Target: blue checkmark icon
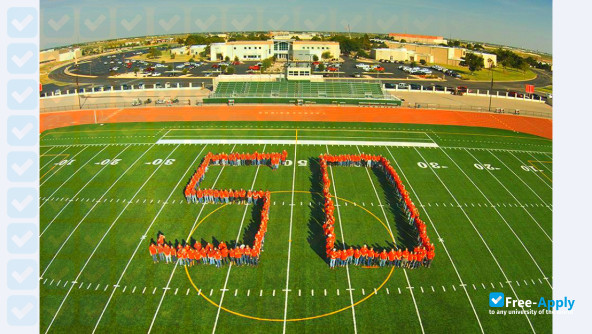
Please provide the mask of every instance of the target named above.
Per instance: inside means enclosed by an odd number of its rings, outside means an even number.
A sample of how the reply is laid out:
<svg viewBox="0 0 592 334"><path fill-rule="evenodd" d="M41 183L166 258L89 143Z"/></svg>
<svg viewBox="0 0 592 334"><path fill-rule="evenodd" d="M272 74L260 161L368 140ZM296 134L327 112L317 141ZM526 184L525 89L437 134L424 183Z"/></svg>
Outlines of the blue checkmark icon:
<svg viewBox="0 0 592 334"><path fill-rule="evenodd" d="M503 307L504 305L504 293L500 292L491 292L489 295L489 306L492 307Z"/></svg>

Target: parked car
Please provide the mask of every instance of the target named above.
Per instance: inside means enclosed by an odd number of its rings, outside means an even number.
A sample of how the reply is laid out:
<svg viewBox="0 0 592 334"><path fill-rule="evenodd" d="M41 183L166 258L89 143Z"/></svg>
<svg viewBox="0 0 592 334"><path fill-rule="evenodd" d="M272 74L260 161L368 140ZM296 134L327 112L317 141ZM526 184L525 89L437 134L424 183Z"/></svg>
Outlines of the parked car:
<svg viewBox="0 0 592 334"><path fill-rule="evenodd" d="M392 83L385 83L384 86L385 89L392 89L396 88L396 84Z"/></svg>
<svg viewBox="0 0 592 334"><path fill-rule="evenodd" d="M251 70L256 71L260 70L260 66L258 65L252 65L247 69Z"/></svg>
<svg viewBox="0 0 592 334"><path fill-rule="evenodd" d="M519 93L515 91L510 91L509 93L508 91L508 96L513 97L519 98L523 98L525 96L521 93Z"/></svg>
<svg viewBox="0 0 592 334"><path fill-rule="evenodd" d="M220 65L218 64L213 64L211 67L216 69L220 68Z"/></svg>
<svg viewBox="0 0 592 334"><path fill-rule="evenodd" d="M359 78L361 77L361 74L358 72L354 72L352 75L352 77Z"/></svg>
<svg viewBox="0 0 592 334"><path fill-rule="evenodd" d="M405 83L398 83L397 85L398 89L407 89L409 86L409 84Z"/></svg>
<svg viewBox="0 0 592 334"><path fill-rule="evenodd" d="M142 105L142 101L140 99L136 99L132 102L132 106L137 106Z"/></svg>
<svg viewBox="0 0 592 334"><path fill-rule="evenodd" d="M156 82L158 83L155 83L154 87L157 89L162 88L162 84L160 82Z"/></svg>
<svg viewBox="0 0 592 334"><path fill-rule="evenodd" d="M421 85L413 83L412 83L410 85L409 83L409 87L412 89L410 90L419 90L421 89Z"/></svg>

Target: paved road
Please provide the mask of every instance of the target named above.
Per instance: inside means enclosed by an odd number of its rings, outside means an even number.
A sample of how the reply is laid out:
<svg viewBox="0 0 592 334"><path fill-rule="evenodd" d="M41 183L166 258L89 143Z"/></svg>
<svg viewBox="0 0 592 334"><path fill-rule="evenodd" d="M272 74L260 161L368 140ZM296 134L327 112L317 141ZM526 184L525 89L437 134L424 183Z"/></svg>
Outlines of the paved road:
<svg viewBox="0 0 592 334"><path fill-rule="evenodd" d="M177 82L183 87L187 87L191 84L199 87L203 84L207 88L212 89L212 78L205 76L217 75L216 70L212 68L213 63L205 63L192 69L188 69L188 73L194 77L178 77L183 72L179 67L184 64L180 62L172 63L175 73L171 73L166 67L156 68L156 72L162 73L160 77L155 77L109 78L112 67L118 67L116 72L120 74L133 73L133 67L148 67L138 62L133 63L131 68L125 67L125 60L141 51L135 50L122 53L111 56L102 56L80 63L78 69L73 68L71 63L60 67L49 74L50 79L69 84L64 87L60 87L53 84L44 85L42 94L50 94L58 89L64 90L74 90L78 84L80 88L87 88L107 86L113 86L116 90L122 85L137 85L141 83L148 85L159 83L163 85L168 82L175 86ZM443 80L423 80L406 81L411 77L397 67L401 64L389 63L381 63L387 74L363 74L361 80L376 80L393 83L404 82L416 82L426 87L433 85L441 85L451 88L459 86L466 86L470 89L489 90L491 82L480 82L466 81L447 76ZM552 85L552 78L549 73L541 70L533 69L537 74L536 78L528 81L510 82L494 82L493 91L504 93L511 90L523 92L526 84L531 84L540 87ZM344 56L344 60L338 73L325 74L332 79L349 79L354 80L353 74L361 71L355 67L356 60ZM249 66L256 64L256 60L234 66L238 75L247 73ZM94 78L73 76L66 73L67 69L72 73L95 76ZM154 62L148 64L154 66Z"/></svg>

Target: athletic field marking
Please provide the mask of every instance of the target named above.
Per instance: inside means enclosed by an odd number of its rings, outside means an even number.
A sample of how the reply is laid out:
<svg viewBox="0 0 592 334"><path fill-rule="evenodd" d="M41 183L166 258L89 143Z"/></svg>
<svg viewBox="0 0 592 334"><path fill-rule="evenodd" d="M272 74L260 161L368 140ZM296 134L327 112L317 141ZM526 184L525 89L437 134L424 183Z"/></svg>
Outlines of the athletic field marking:
<svg viewBox="0 0 592 334"><path fill-rule="evenodd" d="M294 207L293 205L290 208L290 221L289 225L288 246L288 254L287 263L285 292L284 312L283 333L286 334L287 320L288 302L289 290L290 268L292 238L293 216ZM294 163L292 184L291 203L294 204L295 188L295 181L297 161L298 129L297 128L295 134L294 157L293 156ZM326 289L325 294L326 296Z"/></svg>
<svg viewBox="0 0 592 334"><path fill-rule="evenodd" d="M40 183L40 187L42 186L50 179L55 175L63 168L67 165L69 164L67 163L61 164L59 164L59 162L55 163L54 163L52 167L39 178L44 180ZM65 154L67 159L69 160L74 158L84 151L88 147L86 147L81 150L77 152L74 156L70 157L70 154ZM56 166L60 167L53 173L46 178L44 177L53 170Z"/></svg>
<svg viewBox="0 0 592 334"><path fill-rule="evenodd" d="M552 186L551 186L538 175L538 173L534 173L535 176L546 186L550 189L552 190L553 189ZM507 152L509 153L517 160L521 163L523 163L524 162L511 152ZM523 153L529 153L527 152L520 152ZM539 153L541 153L540 151Z"/></svg>
<svg viewBox="0 0 592 334"><path fill-rule="evenodd" d="M234 144L257 145L267 144L274 145L296 145L297 142L300 145L344 145L353 146L357 145L368 146L393 146L416 147L439 147L435 142L432 142L390 141L353 141L331 140L282 140L252 139L159 139L155 144Z"/></svg>
<svg viewBox="0 0 592 334"><path fill-rule="evenodd" d="M53 158L42 166L41 166L40 170L41 170L54 161L58 156L68 155L70 154L65 154L64 152L68 150L68 149L72 147L72 145L64 145L65 147L63 151L62 151L58 154L53 154ZM50 150L54 148L52 146ZM43 154L42 156L44 156Z"/></svg>
<svg viewBox="0 0 592 334"><path fill-rule="evenodd" d="M483 237L475 226L473 222L464 209L461 206L460 209L463 213L482 241L492 257L494 261L500 270L505 279L509 279L495 256L486 242ZM435 172L433 168L429 165L428 167L440 182L446 190L456 203L460 205L460 204L456 198L442 180L439 175ZM535 332L534 328L527 314L524 312L524 314L530 326L534 334ZM510 286L515 297L518 299L520 299L512 286ZM421 158L425 160L422 154L416 149L416 151L420 156ZM525 310L522 308L523 311Z"/></svg>
<svg viewBox="0 0 592 334"><path fill-rule="evenodd" d="M85 163L81 166L73 173L63 182L61 184L53 193L49 195L49 197L53 196L56 192L60 190L64 184L65 184L85 166L89 163L99 154L103 151L106 147L99 151L93 156ZM75 154L72 158L76 157L76 156L87 148L86 146L85 149L82 150ZM45 201L40 205L40 209L44 205L47 201ZM41 182L40 187L44 184L42 183ZM55 172L58 173L59 170ZM49 178L45 180L47 181ZM76 195L72 196L75 197ZM51 175L55 175L55 173L54 174Z"/></svg>
<svg viewBox="0 0 592 334"><path fill-rule="evenodd" d="M58 250L42 273L41 278L45 274L53 262L57 257L63 248L71 237L77 230L79 226L83 223L86 218L94 209L100 202L101 199L110 191L113 186L115 186L122 177L139 161L142 156L150 150L150 147L141 155L117 178L103 194L99 199L90 209L86 211L86 213L70 233L64 242L62 242ZM68 205L70 202L68 200Z"/></svg>
<svg viewBox="0 0 592 334"><path fill-rule="evenodd" d="M78 280L86 267L107 235L115 224L126 210L129 205L129 202L119 214L115 219L101 238L95 247L93 251L87 260L78 274L75 280ZM56 312L47 328L45 333L47 334L50 330L51 326L57 317L60 311L68 297L72 289L72 286L66 294ZM137 195L160 168L162 164L156 168L144 182L131 199L134 199ZM179 146L177 146L168 154L167 159L173 153L174 153Z"/></svg>
<svg viewBox="0 0 592 334"><path fill-rule="evenodd" d="M549 240L552 244L553 240L551 238L541 226L538 222L525 207L523 207L521 202L517 199L511 191L507 189L505 185L488 169L486 169L489 174L507 191L518 204L522 206L523 210L527 213L539 228ZM471 153L467 150L466 151L472 157L479 163L481 162ZM538 207L538 202L537 205Z"/></svg>
<svg viewBox="0 0 592 334"><path fill-rule="evenodd" d="M391 226L383 205L377 190L372 179L370 174L368 168L364 168L366 172L371 184L386 222L390 233L393 234ZM409 289L414 305L422 333L425 333L420 313L419 312L418 306L414 296L413 290ZM408 287L411 287L410 281L408 277L407 270L403 269L404 274L407 282ZM362 153L359 147L356 147L359 153ZM396 244L394 241L395 246L396 248ZM423 287L422 290L423 293Z"/></svg>
<svg viewBox="0 0 592 334"><path fill-rule="evenodd" d="M53 223L68 206L70 202L67 202L58 213L44 229L41 233L40 238L45 232ZM74 196L75 197L84 189L85 189L88 184L105 169L108 165L104 165L106 166L101 167L101 169L92 176L92 178L85 183L82 188L80 188ZM121 151L116 155L116 157L118 156L127 150L130 146L128 145ZM105 146L101 151L107 148L107 146Z"/></svg>
<svg viewBox="0 0 592 334"><path fill-rule="evenodd" d="M166 295L166 290L164 290L152 320L149 328L147 333L150 333L152 329L157 316L163 301ZM189 235L190 235L198 221L206 205L202 205L193 225L190 230ZM167 282L167 287L169 286L176 271L176 267L178 266L178 262L175 263L171 273ZM217 182L226 166L225 164L220 170L212 186L213 189ZM231 148L230 152L233 152L236 146L236 144ZM198 295L201 294L201 288L198 292ZM185 238L188 239L189 237Z"/></svg>
<svg viewBox="0 0 592 334"><path fill-rule="evenodd" d="M344 245L344 251L345 249L345 241L342 224L342 221L340 213L340 209L337 205L339 204L338 195L336 189L335 178L334 178L332 166L328 166L331 173L331 179L333 184L333 188L335 197L335 201L337 208L338 218L340 229L341 236L341 240ZM357 327L355 309L354 303L353 294L352 290L349 290L351 304L352 314L353 319L354 333L357 333ZM349 269L349 265L346 265L346 269L348 284L348 289L352 289ZM329 148L326 144L326 153L329 154Z"/></svg>
<svg viewBox="0 0 592 334"><path fill-rule="evenodd" d="M177 183L173 188L167 198L167 202L178 188L179 184L185 179L185 175L189 172L194 165L197 160L201 155L206 146L204 146L200 152L196 156L194 160L190 163L188 168L185 171L182 176ZM128 268L136 254L141 245L144 241L144 237L141 237L134 251L130 257L127 263L116 284L119 285L123 278ZM95 333L104 314L109 305L112 298L116 290L114 289L106 303L97 321L93 330L93 333ZM166 205L166 202L161 205L159 210L152 220L150 224L142 235L142 236L147 235L153 225ZM177 292L175 290L175 295Z"/></svg>
<svg viewBox="0 0 592 334"><path fill-rule="evenodd" d="M476 150L485 151L499 151L510 152L525 153L546 154L550 154L553 152L543 151L522 150L514 149L495 148L489 147L472 147L464 146L460 147L446 146L442 146L438 145L438 147L445 149L455 149L459 150L464 149ZM40 145L40 148L53 147L59 147L70 146L74 147L93 146L97 146L112 145L112 143L80 143L82 144L70 145L65 144L49 145ZM134 146L143 145L153 145L153 142L138 142L124 143L122 142L116 145L136 145ZM302 144L300 140L298 144ZM354 147L355 145L349 145ZM394 147L399 147L397 146L391 146ZM426 148L431 148L430 146ZM356 143L359 144L359 142Z"/></svg>
<svg viewBox="0 0 592 334"><path fill-rule="evenodd" d="M212 331L212 333L215 333L222 305L227 287L228 282L232 266L233 265L229 265L222 292L218 306L217 312L215 320ZM241 235L242 229L246 215L249 206L245 206L241 220L241 223L238 230L236 240L238 241ZM254 187L257 179L258 173L260 169L261 164L258 164L257 166L255 175L252 183L250 189L255 189ZM265 152L266 145L264 145L262 151ZM262 294L262 289L261 292Z"/></svg>
<svg viewBox="0 0 592 334"><path fill-rule="evenodd" d="M446 152L442 150L443 153L447 156L450 161L452 161L463 174L473 185L479 192L484 198L486 200L492 205L492 207L514 235L530 257L535 265L544 277L545 274L540 267L528 249L519 237L512 228L505 218L493 204L489 199L483 192L475 183L464 171ZM550 288L552 289L550 282L549 284Z"/></svg>

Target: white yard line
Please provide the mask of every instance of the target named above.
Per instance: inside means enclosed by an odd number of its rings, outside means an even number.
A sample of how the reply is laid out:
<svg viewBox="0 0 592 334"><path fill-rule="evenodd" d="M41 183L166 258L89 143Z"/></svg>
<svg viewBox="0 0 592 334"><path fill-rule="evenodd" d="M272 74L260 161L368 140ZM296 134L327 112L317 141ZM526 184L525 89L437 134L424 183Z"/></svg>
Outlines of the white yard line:
<svg viewBox="0 0 592 334"><path fill-rule="evenodd" d="M453 159L443 150L442 151L448 158L454 164L479 192L483 197L489 204L489 205L498 215L504 222L519 242L530 257L533 262L538 269L544 277L548 277L543 271L538 264L528 249L507 221L503 215L502 215L494 204L483 192L475 183ZM547 281L551 290L552 286L547 279Z"/></svg>
<svg viewBox="0 0 592 334"><path fill-rule="evenodd" d="M397 167L397 169L401 174L405 180L405 183L413 193L418 202L422 207L427 219L431 224L438 239L442 240L441 236L438 231L434 223L419 197L406 175L398 163L390 150L386 146L386 148ZM441 244L448 257L459 280L460 284L464 291L467 297L474 314L476 318L482 333L484 332L481 322L475 308L466 288L466 285L463 280L444 242L441 242Z"/></svg>
<svg viewBox="0 0 592 334"><path fill-rule="evenodd" d="M234 144L259 145L263 144L278 145L295 145L296 139L285 140L279 139L247 139L241 138L229 139L222 138L218 139L159 139L156 144ZM352 145L375 146L393 146L416 147L439 147L435 142L401 141L355 141L333 140L298 140L298 145Z"/></svg>
<svg viewBox="0 0 592 334"><path fill-rule="evenodd" d="M144 187L148 182L154 175L164 164L157 165L157 167L144 182L131 199L115 219L101 238L88 258L80 271L76 277L74 281L71 282L72 284L66 295L63 299L46 330L46 334L48 333L53 323L59 314L60 311L67 299L70 293L80 277L84 271L84 270L93 257L99 247L103 241L115 224L126 210L131 202ZM166 158L167 160L170 156L179 146L177 146L170 153Z"/></svg>
<svg viewBox="0 0 592 334"><path fill-rule="evenodd" d="M160 300L147 333L150 333L154 325L157 316L162 305L162 303L170 286L172 280L176 271L177 266L179 262L175 263L168 280L166 286L163 290L163 293ZM203 204L196 218L187 238L189 238L189 236L195 227L198 222L205 207L205 204ZM226 166L222 166L211 188L214 188L217 182ZM235 144L231 149L230 152L233 152L236 146Z"/></svg>
<svg viewBox="0 0 592 334"><path fill-rule="evenodd" d="M383 205L377 190L372 179L369 171L367 167L362 167L366 172L372 186L380 208L382 212L390 233L394 235L387 215L384 208L385 206ZM418 319L422 333L425 333L420 313L418 307L417 303L414 296L413 289L411 286L407 271L404 267L403 272L405 276L407 282L407 286L412 298L414 306ZM359 153L361 154L359 147L356 147ZM394 245L396 246L396 242L393 238Z"/></svg>
<svg viewBox="0 0 592 334"><path fill-rule="evenodd" d="M83 223L86 218L94 209L101 201L101 200L118 182L144 155L146 153L151 149L149 148L140 156L118 177L95 203L86 213L83 217L69 234L65 241L61 242L60 246L58 250L54 255L49 263L42 273L41 278L45 274L53 262L57 257L63 248L69 240L73 234L77 231L78 227Z"/></svg>
<svg viewBox="0 0 592 334"><path fill-rule="evenodd" d="M64 155L64 152L68 150L68 149L72 147L71 145L66 145L64 150L57 154L54 154L53 158L42 166L41 166L40 170L41 170L46 167L51 163L57 158L60 156ZM46 151L45 155L47 153ZM43 155L40 156L43 157ZM52 149L54 148L53 146Z"/></svg>
<svg viewBox="0 0 592 334"><path fill-rule="evenodd" d="M552 239L542 227L538 222L531 214L521 201L518 200L514 195L489 169L485 168L485 169L511 196L523 209L527 214L535 223L544 234L549 240L552 244L553 240ZM479 160L472 154L467 150L465 150L478 163L482 162Z"/></svg>
<svg viewBox="0 0 592 334"><path fill-rule="evenodd" d="M541 162L544 160L541 160L532 155L532 153L529 153L530 156L544 168L549 172L552 173L552 171L547 165L545 162ZM547 156L546 154L545 156Z"/></svg>
<svg viewBox="0 0 592 334"><path fill-rule="evenodd" d="M296 142L294 146L294 152L293 163L294 167L293 171L292 188L290 211L289 236L288 234L288 253L286 275L285 295L284 310L284 315L283 328L282 332L285 334L287 325L288 298L289 294L290 269L291 253L292 236L293 220L294 202L295 190L295 181L297 161L297 146L298 142L296 138ZM297 131L296 136L297 138Z"/></svg>
<svg viewBox="0 0 592 334"><path fill-rule="evenodd" d="M178 189L180 183L185 179L188 172L193 168L195 168L195 163L200 156L207 145L206 144L196 156L187 169L177 183L173 188L155 216L154 217L144 233L140 236L140 240L137 245L134 251L128 261L124 269L114 287L97 321L93 330L93 333L95 333L103 316L111 301L115 292L119 286L130 264L134 258L140 247L146 238L148 233L162 211L169 201L171 197Z"/></svg>
<svg viewBox="0 0 592 334"><path fill-rule="evenodd" d="M343 232L342 221L340 213L340 209L334 176L333 173L332 166L328 166L331 173L331 178L333 185L334 194L335 202L335 206L337 209L338 219L340 228L341 236L341 240L344 246L345 251L345 244L346 244ZM357 333L357 325L353 295L353 291L351 281L349 269L349 265L346 265L346 269L348 284L348 289L350 297L351 306L352 314L353 319L354 333ZM329 149L327 145L326 148L328 155L329 153Z"/></svg>
<svg viewBox="0 0 592 334"><path fill-rule="evenodd" d="M72 195L73 198L78 196L86 187L92 181L106 168L109 166L108 164L104 166L89 179L77 192L73 197ZM41 237L60 215L69 205L72 202L68 201L51 221L44 229L41 233L40 236ZM130 145L127 145L124 149L117 154L115 158L116 158L130 147ZM101 151L107 148L109 146L105 146Z"/></svg>
<svg viewBox="0 0 592 334"><path fill-rule="evenodd" d="M440 177L432 167L432 166L428 164L428 167L440 182L446 190L456 203L457 205L469 222L474 229L492 257L498 268L504 277L507 282L509 279L495 256L481 234L478 230L469 216L456 198ZM528 316L525 312L524 314L530 326L533 333L536 333L534 328ZM511 289L516 299L520 299L514 289L512 285L510 285L510 289ZM416 151L423 161L427 161L420 152L416 148ZM524 312L524 308L522 308L523 312Z"/></svg>
<svg viewBox="0 0 592 334"><path fill-rule="evenodd" d="M216 318L213 326L212 333L216 332L217 325L223 302L228 283L230 273L232 268L232 264L230 262L229 264L221 296L218 304ZM241 235L242 229L246 215L248 211L249 206L246 204L243 214L239 228L237 234L236 240L238 241ZM262 165L257 165L256 172L252 183L250 189L254 189L260 167ZM264 145L261 152L265 152L266 145Z"/></svg>
<svg viewBox="0 0 592 334"><path fill-rule="evenodd" d="M48 176L43 179L43 182L40 183L40 187L44 185L47 181L57 174L60 170L64 168L68 164L63 164L61 165ZM81 153L86 150L87 146L72 156L67 158L68 160L73 159L79 155ZM49 171L44 174L45 175L50 172Z"/></svg>
<svg viewBox="0 0 592 334"><path fill-rule="evenodd" d="M536 191L535 191L519 176L498 157L492 152L488 152L492 155L499 161L527 187L528 187L535 196L543 203L544 203L549 210L552 211L552 209L549 205L549 203L548 203L541 198ZM533 171L532 173L536 174L537 173Z"/></svg>
<svg viewBox="0 0 592 334"><path fill-rule="evenodd" d="M546 186L550 189L552 190L552 186L548 184L548 182L543 179L539 174L539 172L534 172L535 176ZM507 152L509 153L517 160L522 164L529 165L529 163L528 162L524 162L519 158L511 152ZM539 168L535 166L537 169Z"/></svg>
<svg viewBox="0 0 592 334"><path fill-rule="evenodd" d="M40 206L40 208L54 195L62 188L64 184L65 184L84 167L89 163L99 154L103 151L106 147L99 151L85 163L81 166L73 173L63 182L61 184L51 195L47 196L47 197ZM72 157L73 158L83 151L89 147L85 147L85 148ZM43 183L39 185L41 186L40 187L44 184ZM51 175L55 175L55 172L54 174Z"/></svg>

